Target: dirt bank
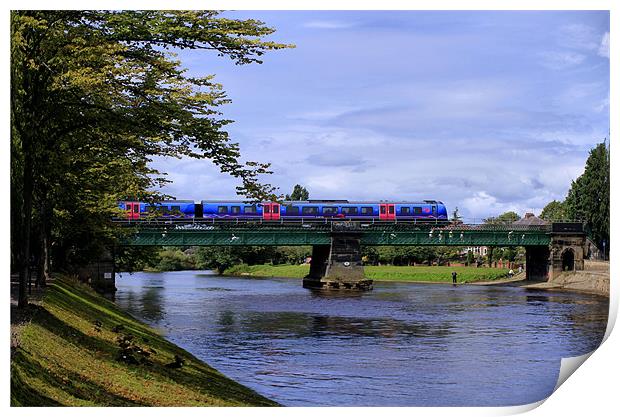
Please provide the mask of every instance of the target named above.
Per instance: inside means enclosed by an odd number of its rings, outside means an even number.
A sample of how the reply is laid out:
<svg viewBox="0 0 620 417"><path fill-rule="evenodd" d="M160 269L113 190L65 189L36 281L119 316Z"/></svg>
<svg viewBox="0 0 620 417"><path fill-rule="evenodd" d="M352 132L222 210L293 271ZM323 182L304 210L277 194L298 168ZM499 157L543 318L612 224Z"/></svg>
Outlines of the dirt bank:
<svg viewBox="0 0 620 417"><path fill-rule="evenodd" d="M584 271L577 271L563 272L547 282L535 282L525 280L525 273L519 274L511 279L506 279L489 282L485 282L471 283L474 285L507 285L533 289L550 290L576 291L589 293L609 297L610 287L610 281L609 262L595 261L585 261Z"/></svg>

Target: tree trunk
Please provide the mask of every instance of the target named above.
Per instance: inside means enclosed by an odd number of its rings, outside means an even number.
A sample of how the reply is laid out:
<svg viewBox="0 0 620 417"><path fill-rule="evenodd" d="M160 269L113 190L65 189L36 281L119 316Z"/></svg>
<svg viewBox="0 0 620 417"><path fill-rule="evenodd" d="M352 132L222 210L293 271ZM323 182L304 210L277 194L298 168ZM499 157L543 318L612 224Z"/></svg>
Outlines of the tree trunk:
<svg viewBox="0 0 620 417"><path fill-rule="evenodd" d="M40 242L40 249L39 264L37 280L37 286L44 287L46 286L46 283L49 277L50 255L49 244L50 240L49 235L49 227L47 223L42 223L41 227Z"/></svg>
<svg viewBox="0 0 620 417"><path fill-rule="evenodd" d="M25 308L28 304L27 285L29 281L30 267L30 250L31 228L32 205L33 185L33 165L30 142L30 138L22 138L23 142L24 156L23 191L22 232L20 246L20 259L21 263L19 279L18 308Z"/></svg>

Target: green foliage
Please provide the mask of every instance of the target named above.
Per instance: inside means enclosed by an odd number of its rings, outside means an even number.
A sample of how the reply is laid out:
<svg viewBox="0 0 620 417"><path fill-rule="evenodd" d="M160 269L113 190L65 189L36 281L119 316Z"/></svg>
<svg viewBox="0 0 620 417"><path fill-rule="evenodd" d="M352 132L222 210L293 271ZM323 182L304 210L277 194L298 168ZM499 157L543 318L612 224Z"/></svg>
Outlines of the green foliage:
<svg viewBox="0 0 620 417"><path fill-rule="evenodd" d="M610 220L610 170L609 151L603 142L591 150L583 174L573 182L564 203L565 209L569 219L582 219L591 232L593 240L602 249L604 241L606 254L609 254Z"/></svg>
<svg viewBox="0 0 620 417"><path fill-rule="evenodd" d="M540 215L540 218L548 221L567 220L569 219L565 203L559 201L553 200L544 207Z"/></svg>
<svg viewBox="0 0 620 417"><path fill-rule="evenodd" d="M197 249L195 253L196 259L196 266L200 269L209 269L216 270L221 274L228 268L234 265L242 262L242 261L238 253L238 247L202 247Z"/></svg>
<svg viewBox="0 0 620 417"><path fill-rule="evenodd" d="M141 271L147 269L155 269L155 265L159 263L161 259L160 254L160 248L154 247L143 247L137 246L135 247L117 247L115 255L116 261L116 267L118 271L130 272Z"/></svg>
<svg viewBox="0 0 620 417"><path fill-rule="evenodd" d="M304 201L309 199L309 193L307 189L298 184L296 184L291 194L290 195L286 194L285 200L290 201Z"/></svg>
<svg viewBox="0 0 620 417"><path fill-rule="evenodd" d="M167 248L159 252L155 260L145 265L147 269L159 271L202 269L217 270L220 274L235 265L254 265L267 263L276 265L284 263L294 265L303 263L311 254L312 248L308 246L292 247L279 247L263 246L243 247L231 246L229 247L196 247L183 250L179 248Z"/></svg>
<svg viewBox="0 0 620 417"><path fill-rule="evenodd" d="M516 262L514 261L524 260L524 247L493 247L489 252L487 256L487 261L497 262L501 260L505 261Z"/></svg>
<svg viewBox="0 0 620 417"><path fill-rule="evenodd" d="M384 246L376 247L364 246L362 249L362 256L366 265L399 265L430 264L437 263L442 264L451 261L461 260L462 247L444 246Z"/></svg>
<svg viewBox="0 0 620 417"><path fill-rule="evenodd" d="M154 269L160 271L170 271L187 270L196 269L195 261L191 253L175 248L162 250L159 254L160 260Z"/></svg>
<svg viewBox="0 0 620 417"><path fill-rule="evenodd" d="M150 201L164 197L152 191L167 182L165 175L149 166L154 157L190 157L210 160L223 172L238 178L240 183L236 190L250 200L276 199L274 186L259 182L259 176L270 173L268 164L252 161L242 162L238 144L232 141L225 129L232 121L224 118L219 108L230 101L212 74L190 75L173 54L182 49L200 50L226 57L238 64L259 63L266 52L291 46L264 40L275 31L256 19L238 20L221 17L219 11L152 11L60 10L55 11L12 11L11 16L11 232L13 268L29 259L30 240L36 231L54 243L52 250L55 268L87 262L97 257L123 233L109 225L109 218L119 214L116 204L119 200L134 199Z"/></svg>
<svg viewBox="0 0 620 417"><path fill-rule="evenodd" d="M520 219L521 217L516 213L512 211L508 211L496 217L491 217L484 220L485 223L490 224L509 224L514 222Z"/></svg>
<svg viewBox="0 0 620 417"><path fill-rule="evenodd" d="M472 265L473 265L475 261L474 252L473 254L472 250L468 250L467 255L466 262L467 266Z"/></svg>

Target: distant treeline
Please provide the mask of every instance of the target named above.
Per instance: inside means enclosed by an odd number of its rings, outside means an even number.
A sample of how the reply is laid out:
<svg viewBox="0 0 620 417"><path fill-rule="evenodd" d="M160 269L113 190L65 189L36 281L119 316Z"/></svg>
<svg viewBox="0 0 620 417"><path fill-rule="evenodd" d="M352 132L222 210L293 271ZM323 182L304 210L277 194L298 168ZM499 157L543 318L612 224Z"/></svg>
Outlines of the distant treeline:
<svg viewBox="0 0 620 417"><path fill-rule="evenodd" d="M308 246L283 247L259 246L251 247L167 247L157 250L151 248L150 253L143 252L138 262L134 263L130 269L135 270L167 271L184 270L200 270L207 269L216 270L220 273L236 265L262 265L266 264L279 265L285 264L298 265L308 261L312 254L312 247ZM397 266L416 265L444 265L449 262L457 262L469 265L479 265L490 262L496 262L500 260L514 262L524 262L524 248L495 248L485 256L479 256L463 247L441 246L381 246L379 247L362 247L363 262L367 265L393 265Z"/></svg>

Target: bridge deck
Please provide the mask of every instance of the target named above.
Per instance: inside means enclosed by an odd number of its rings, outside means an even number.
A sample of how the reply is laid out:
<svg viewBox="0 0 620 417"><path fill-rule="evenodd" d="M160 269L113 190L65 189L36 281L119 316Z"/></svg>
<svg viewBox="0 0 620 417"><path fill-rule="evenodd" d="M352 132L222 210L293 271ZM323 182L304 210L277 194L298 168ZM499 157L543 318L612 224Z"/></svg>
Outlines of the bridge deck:
<svg viewBox="0 0 620 417"><path fill-rule="evenodd" d="M345 233L358 235L362 245L400 245L433 246L445 245L454 246L534 246L547 245L551 242L552 225L536 226L525 226L490 224L471 225L428 222L379 222L327 221L321 220L308 222L218 221L207 219L200 221L185 221L181 220L167 221L120 221L115 223L126 228L126 237L118 244L128 246L272 246L329 245L333 234Z"/></svg>

